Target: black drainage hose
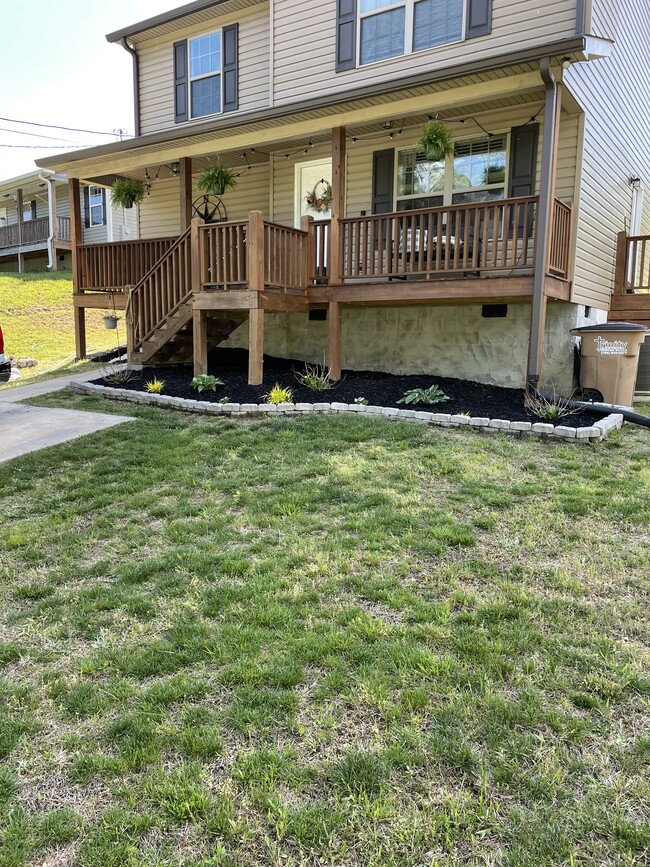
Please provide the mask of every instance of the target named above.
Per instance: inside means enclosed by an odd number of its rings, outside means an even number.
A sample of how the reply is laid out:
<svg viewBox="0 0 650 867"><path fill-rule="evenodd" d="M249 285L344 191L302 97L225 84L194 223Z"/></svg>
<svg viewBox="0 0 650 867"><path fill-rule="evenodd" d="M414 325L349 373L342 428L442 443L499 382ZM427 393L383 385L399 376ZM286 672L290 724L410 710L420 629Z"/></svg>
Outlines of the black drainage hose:
<svg viewBox="0 0 650 867"><path fill-rule="evenodd" d="M561 401L562 405L566 406L572 409L578 409L603 415L614 413L622 415L626 421L645 427L650 427L650 416L646 416L626 408L604 403L571 401L554 394L539 390L538 393L547 400L555 404Z"/></svg>

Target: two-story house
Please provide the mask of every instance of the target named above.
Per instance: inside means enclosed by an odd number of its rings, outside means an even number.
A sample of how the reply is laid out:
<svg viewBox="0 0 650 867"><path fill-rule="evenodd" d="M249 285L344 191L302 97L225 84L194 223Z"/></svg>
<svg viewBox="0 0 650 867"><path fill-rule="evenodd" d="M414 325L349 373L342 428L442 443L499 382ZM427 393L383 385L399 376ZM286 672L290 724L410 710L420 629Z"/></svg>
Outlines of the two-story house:
<svg viewBox="0 0 650 867"><path fill-rule="evenodd" d="M72 262L72 249L70 231L70 199L67 176L42 169L0 182L0 271L16 271L20 272L70 270ZM80 190L81 203L82 239L84 243L92 243L137 238L138 220L136 209L125 210L112 204L110 188L84 183Z"/></svg>
<svg viewBox="0 0 650 867"><path fill-rule="evenodd" d="M572 326L605 319L615 282L620 291L644 285L643 268L629 262L627 232L639 236L650 233L650 208L642 206L643 187L650 179L648 120L650 116L650 8L645 0L241 0L199 0L107 35L132 55L137 138L38 161L70 176L77 352L84 356L84 308L128 304L130 362L187 359L188 333L196 372L206 371L208 348L222 341L249 348L249 380L262 382L263 353L327 363L335 377L344 368L437 373L519 387L542 377L546 386L570 387L573 369ZM149 191L139 211L139 240L110 244L82 244L80 184L108 184L122 176L140 179ZM217 159L234 170L238 184L217 201L205 199L195 186L202 169ZM454 135L454 152L439 160L429 159L417 144L428 119L440 120Z"/></svg>

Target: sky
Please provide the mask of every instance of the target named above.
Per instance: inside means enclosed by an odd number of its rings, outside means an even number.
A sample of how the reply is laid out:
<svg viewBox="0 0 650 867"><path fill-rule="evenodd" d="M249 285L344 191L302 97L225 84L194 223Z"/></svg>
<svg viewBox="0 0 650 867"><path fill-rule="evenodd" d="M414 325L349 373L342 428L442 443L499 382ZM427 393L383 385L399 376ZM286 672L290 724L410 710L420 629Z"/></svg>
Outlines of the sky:
<svg viewBox="0 0 650 867"><path fill-rule="evenodd" d="M64 145L74 144L78 148L116 140L113 130L123 128L133 135L132 58L121 46L107 43L105 34L184 4L184 0L56 0L0 0L0 25L3 35L3 49L0 53L0 116L4 118L79 128L110 133L104 136L27 126L0 120L0 145L37 145L36 149L0 146L0 179L7 179L35 170L34 159L61 152ZM38 138L51 135L55 140Z"/></svg>

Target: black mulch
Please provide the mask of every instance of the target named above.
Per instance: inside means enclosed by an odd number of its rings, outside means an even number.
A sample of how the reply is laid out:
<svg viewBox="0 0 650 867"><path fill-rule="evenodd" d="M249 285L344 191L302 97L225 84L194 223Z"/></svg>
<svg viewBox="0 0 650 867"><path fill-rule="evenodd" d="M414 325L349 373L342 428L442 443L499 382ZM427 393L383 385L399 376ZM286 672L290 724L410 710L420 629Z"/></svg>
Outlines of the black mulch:
<svg viewBox="0 0 650 867"><path fill-rule="evenodd" d="M524 390L498 387L452 378L429 375L397 375L365 371L344 371L342 381L328 391L313 391L303 386L297 381L295 373L305 370L304 362L264 356L264 384L259 386L248 386L247 381L248 354L246 350L232 349L216 349L209 355L209 372L223 380L225 385L199 395L190 385L193 375L191 365L177 365L146 367L120 388L144 391L146 383L156 377L165 383L163 393L175 397L205 400L215 402L226 396L234 403L264 403L264 397L276 383L292 389L294 402L314 403L323 402L354 403L355 398L363 397L372 405L449 413L468 413L472 416L515 421L541 421L524 409ZM434 382L449 396L450 400L433 406L406 406L397 404L397 400L409 389L430 387ZM591 426L603 413L584 412L567 416L555 423L576 427ZM95 383L109 386L115 384L99 378Z"/></svg>

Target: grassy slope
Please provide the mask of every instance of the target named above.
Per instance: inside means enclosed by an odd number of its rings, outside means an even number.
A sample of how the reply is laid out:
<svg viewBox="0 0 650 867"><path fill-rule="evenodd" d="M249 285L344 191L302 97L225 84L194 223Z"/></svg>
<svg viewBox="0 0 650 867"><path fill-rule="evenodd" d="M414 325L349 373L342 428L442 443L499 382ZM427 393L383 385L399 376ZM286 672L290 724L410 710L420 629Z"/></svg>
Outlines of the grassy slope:
<svg viewBox="0 0 650 867"><path fill-rule="evenodd" d="M649 598L650 446L647 431L628 429L595 448L547 444L346 417L262 421L245 425L56 395L46 403L133 413L137 422L0 466L0 709L1 801L0 865L69 864L92 867L339 864L354 867L627 865L647 863L650 846L650 684L647 611Z"/></svg>
<svg viewBox="0 0 650 867"><path fill-rule="evenodd" d="M17 357L27 356L37 360L38 366L21 370L24 379L40 374L74 354L75 347L72 298L72 282L69 274L19 274L0 274L0 320L5 338L5 352ZM114 347L115 343L115 332L107 332L103 325L101 311L87 311L87 336L88 352Z"/></svg>

